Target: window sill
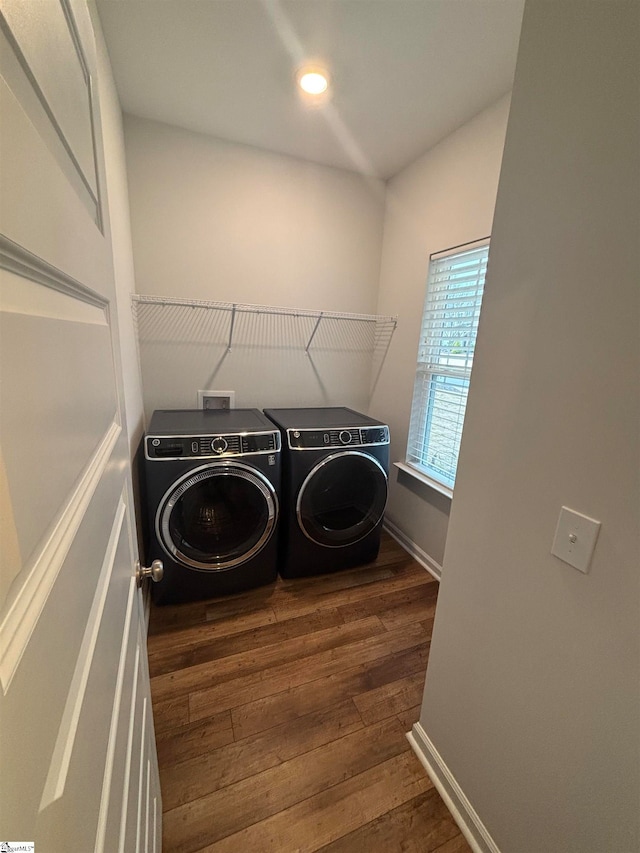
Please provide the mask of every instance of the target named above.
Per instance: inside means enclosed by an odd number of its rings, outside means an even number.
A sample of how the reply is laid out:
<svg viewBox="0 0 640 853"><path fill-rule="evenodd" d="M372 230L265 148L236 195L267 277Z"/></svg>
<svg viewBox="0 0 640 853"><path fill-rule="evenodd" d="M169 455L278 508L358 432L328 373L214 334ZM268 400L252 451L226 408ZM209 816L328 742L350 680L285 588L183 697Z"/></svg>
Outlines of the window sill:
<svg viewBox="0 0 640 853"><path fill-rule="evenodd" d="M453 490L447 486L431 478L427 475L415 468L409 464L402 462L393 462L394 466L400 470L408 474L427 486L451 499L453 496Z"/></svg>

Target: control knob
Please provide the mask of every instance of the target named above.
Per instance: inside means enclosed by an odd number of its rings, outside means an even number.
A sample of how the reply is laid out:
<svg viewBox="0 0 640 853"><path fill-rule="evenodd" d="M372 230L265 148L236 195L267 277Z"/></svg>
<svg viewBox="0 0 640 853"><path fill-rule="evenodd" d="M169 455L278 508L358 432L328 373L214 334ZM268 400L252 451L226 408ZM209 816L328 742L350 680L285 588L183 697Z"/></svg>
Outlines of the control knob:
<svg viewBox="0 0 640 853"><path fill-rule="evenodd" d="M226 440L222 437L217 437L212 440L211 444L211 448L213 452L220 454L224 453L228 449L228 444Z"/></svg>
<svg viewBox="0 0 640 853"><path fill-rule="evenodd" d="M351 443L352 436L350 432L346 430L342 430L339 434L339 439L343 445Z"/></svg>

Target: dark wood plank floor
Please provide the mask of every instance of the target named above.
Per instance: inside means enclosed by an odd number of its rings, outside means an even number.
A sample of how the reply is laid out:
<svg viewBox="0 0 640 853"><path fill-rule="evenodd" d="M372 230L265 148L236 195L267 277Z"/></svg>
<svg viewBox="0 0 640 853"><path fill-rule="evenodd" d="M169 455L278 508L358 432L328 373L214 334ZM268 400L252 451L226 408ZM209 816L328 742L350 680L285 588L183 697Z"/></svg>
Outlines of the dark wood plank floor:
<svg viewBox="0 0 640 853"><path fill-rule="evenodd" d="M285 581L233 597L151 610L149 656L163 800L164 853L218 852L285 853L296 851L339 853L411 851L418 853L466 853L470 850L404 736L418 717L439 584L386 534L376 563L355 570L307 579Z"/></svg>

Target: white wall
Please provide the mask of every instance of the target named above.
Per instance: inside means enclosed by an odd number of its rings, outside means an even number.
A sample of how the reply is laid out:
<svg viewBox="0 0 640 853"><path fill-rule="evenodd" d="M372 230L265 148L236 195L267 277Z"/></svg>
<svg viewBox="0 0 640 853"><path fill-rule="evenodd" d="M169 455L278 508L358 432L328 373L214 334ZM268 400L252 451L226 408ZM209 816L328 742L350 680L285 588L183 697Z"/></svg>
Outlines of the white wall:
<svg viewBox="0 0 640 853"><path fill-rule="evenodd" d="M491 256L468 407L420 724L503 853L627 853L640 849L640 585L638 528L640 500L638 331L640 187L638 7L636 3L527 1L494 225ZM549 553L561 505L565 504L602 521L602 527L589 574L582 574Z"/></svg>
<svg viewBox="0 0 640 853"><path fill-rule="evenodd" d="M137 288L140 293L199 299L346 312L375 313L384 209L384 185L381 181L216 139L136 117L124 117ZM292 336L276 325L240 330L230 354L225 353L226 326L218 330L214 346L192 346L165 324L159 337L157 325L142 353L143 381L147 414L156 407L195 406L198 388L234 389L238 406L346 404L365 409L369 398L369 365L360 352L338 355L351 344L336 332L323 353L311 362Z"/></svg>
<svg viewBox="0 0 640 853"><path fill-rule="evenodd" d="M132 226L138 293L176 295L204 299L369 313L375 312L384 201L384 184L378 180L221 140L132 116L125 116L125 132L132 213Z"/></svg>
<svg viewBox="0 0 640 853"><path fill-rule="evenodd" d="M506 96L463 126L393 178L388 184L378 308L378 313L399 315L399 323L370 406L371 413L390 424L392 437L391 458L396 461L405 459L419 336L430 254L451 247L490 235L510 99ZM386 516L398 529L437 563L442 563L451 500L404 473L394 470L391 475L390 497Z"/></svg>

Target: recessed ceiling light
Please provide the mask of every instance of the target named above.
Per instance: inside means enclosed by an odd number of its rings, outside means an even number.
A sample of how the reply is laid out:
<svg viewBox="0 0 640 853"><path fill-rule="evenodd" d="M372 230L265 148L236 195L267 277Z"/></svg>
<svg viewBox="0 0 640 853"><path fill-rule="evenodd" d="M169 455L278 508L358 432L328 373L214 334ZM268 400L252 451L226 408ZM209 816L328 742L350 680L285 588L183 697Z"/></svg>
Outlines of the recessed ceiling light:
<svg viewBox="0 0 640 853"><path fill-rule="evenodd" d="M322 95L327 91L329 83L329 76L326 70L316 66L305 66L298 71L296 77L298 84L303 91L311 95Z"/></svg>

